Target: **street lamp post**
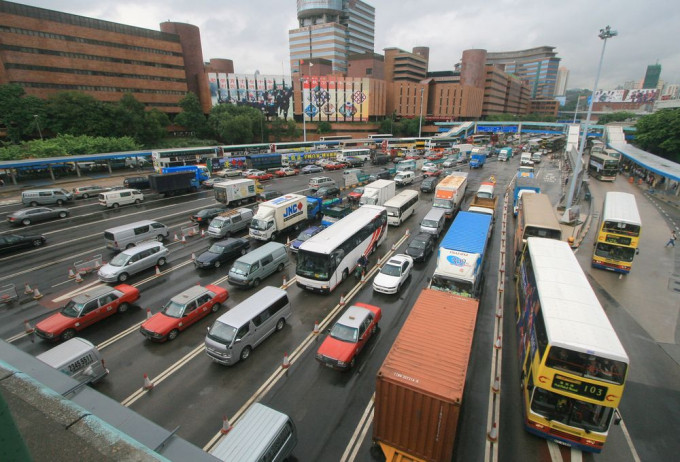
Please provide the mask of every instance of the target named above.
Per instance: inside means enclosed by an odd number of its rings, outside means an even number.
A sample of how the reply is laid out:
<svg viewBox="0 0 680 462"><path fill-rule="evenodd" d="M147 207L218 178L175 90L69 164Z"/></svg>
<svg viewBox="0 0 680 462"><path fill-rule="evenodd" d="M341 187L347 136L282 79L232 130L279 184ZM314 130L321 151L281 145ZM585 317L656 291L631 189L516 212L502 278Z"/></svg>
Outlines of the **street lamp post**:
<svg viewBox="0 0 680 462"><path fill-rule="evenodd" d="M300 79L301 89L300 94L301 92L301 105L302 109L303 127L303 141L305 142L307 141L306 128L305 109L304 88L304 79Z"/></svg>
<svg viewBox="0 0 680 462"><path fill-rule="evenodd" d="M580 100L582 97L583 96L578 96L577 98L577 102L574 115L573 123L575 124L576 122L578 112L580 101Z"/></svg>
<svg viewBox="0 0 680 462"><path fill-rule="evenodd" d="M611 38L618 35L617 31L611 29L611 28L608 24L605 28L600 30L598 37L603 40L603 45L600 59L598 67L593 91L591 95L586 118L584 125L575 166L574 168L572 181L570 185L566 203L566 207L569 208L572 204L576 183L575 179L577 178L581 170L583 161L582 158L587 138L594 100L594 97L597 90L606 46L607 39Z"/></svg>
<svg viewBox="0 0 680 462"><path fill-rule="evenodd" d="M421 88L421 94L420 109L419 128L419 132L418 136L420 139L421 135L422 127L423 107L423 98L424 88Z"/></svg>
<svg viewBox="0 0 680 462"><path fill-rule="evenodd" d="M34 114L34 117L39 134L41 140L42 142L43 138L40 127L39 122L39 116L36 114Z"/></svg>

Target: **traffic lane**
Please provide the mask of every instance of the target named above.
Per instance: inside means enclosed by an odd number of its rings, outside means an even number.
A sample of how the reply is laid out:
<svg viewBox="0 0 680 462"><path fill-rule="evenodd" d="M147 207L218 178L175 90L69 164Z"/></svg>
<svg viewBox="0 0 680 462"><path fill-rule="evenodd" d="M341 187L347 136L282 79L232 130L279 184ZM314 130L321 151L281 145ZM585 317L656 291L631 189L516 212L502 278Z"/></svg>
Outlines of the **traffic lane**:
<svg viewBox="0 0 680 462"><path fill-rule="evenodd" d="M272 373L281 365L284 353L292 353L311 332L316 321L321 321L337 303L341 293L349 292L356 282L355 278L349 278L330 295L321 295L302 290L293 285L288 290L293 312L286 328L281 333L275 333L256 348L246 362L227 367L214 364L203 352L197 357L184 366L153 392L153 397L146 397L133 405L134 409L156 422L170 422L173 426L181 425L180 435L198 445L205 445L216 431L223 415L232 416ZM197 395L189 390L198 390L211 383L218 383L219 390L230 390L221 400L213 392ZM383 247L386 251L395 240L401 237L401 233L390 233ZM189 404L179 412L173 404L178 398ZM195 346L202 345L206 329L199 329L201 337ZM223 372L217 379L210 374ZM253 295L254 291L248 291L247 296ZM206 361L212 366L206 367ZM375 263L374 256L370 262ZM139 382L135 380L137 389Z"/></svg>

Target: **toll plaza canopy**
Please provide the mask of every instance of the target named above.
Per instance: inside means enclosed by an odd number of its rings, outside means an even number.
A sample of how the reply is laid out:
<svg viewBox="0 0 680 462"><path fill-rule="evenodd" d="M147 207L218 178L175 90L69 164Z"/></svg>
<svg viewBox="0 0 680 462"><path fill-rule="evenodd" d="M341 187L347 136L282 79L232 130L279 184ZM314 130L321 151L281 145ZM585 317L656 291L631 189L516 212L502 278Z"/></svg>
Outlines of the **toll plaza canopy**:
<svg viewBox="0 0 680 462"><path fill-rule="evenodd" d="M609 147L619 152L623 156L641 167L656 174L676 182L680 182L680 164L676 163L672 161L647 152L632 145L625 143L626 142L608 143Z"/></svg>

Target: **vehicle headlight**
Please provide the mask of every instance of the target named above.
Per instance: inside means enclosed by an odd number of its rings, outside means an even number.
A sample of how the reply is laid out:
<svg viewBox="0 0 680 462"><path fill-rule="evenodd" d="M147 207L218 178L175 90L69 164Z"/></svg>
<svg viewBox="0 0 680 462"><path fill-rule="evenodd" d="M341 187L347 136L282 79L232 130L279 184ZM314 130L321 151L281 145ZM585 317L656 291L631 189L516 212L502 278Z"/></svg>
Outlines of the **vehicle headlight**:
<svg viewBox="0 0 680 462"><path fill-rule="evenodd" d="M338 361L337 364L338 366L343 367L347 365L347 363L343 361Z"/></svg>
<svg viewBox="0 0 680 462"><path fill-rule="evenodd" d="M317 353L315 357L317 358L315 359L321 360L323 357L323 355L319 353Z"/></svg>
<svg viewBox="0 0 680 462"><path fill-rule="evenodd" d="M44 337L52 338L54 337L54 333L50 332L44 332L42 333L46 336Z"/></svg>

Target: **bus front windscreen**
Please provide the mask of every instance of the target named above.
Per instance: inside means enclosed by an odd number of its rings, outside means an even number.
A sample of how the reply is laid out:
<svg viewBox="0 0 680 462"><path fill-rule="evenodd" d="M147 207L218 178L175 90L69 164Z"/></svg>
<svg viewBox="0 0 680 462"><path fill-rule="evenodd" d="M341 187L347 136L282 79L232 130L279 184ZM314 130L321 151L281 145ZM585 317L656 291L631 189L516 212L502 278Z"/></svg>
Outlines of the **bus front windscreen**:
<svg viewBox="0 0 680 462"><path fill-rule="evenodd" d="M331 270L330 266L330 255L322 254L300 250L297 257L296 274L300 276L315 280L326 281L330 280L330 274Z"/></svg>

